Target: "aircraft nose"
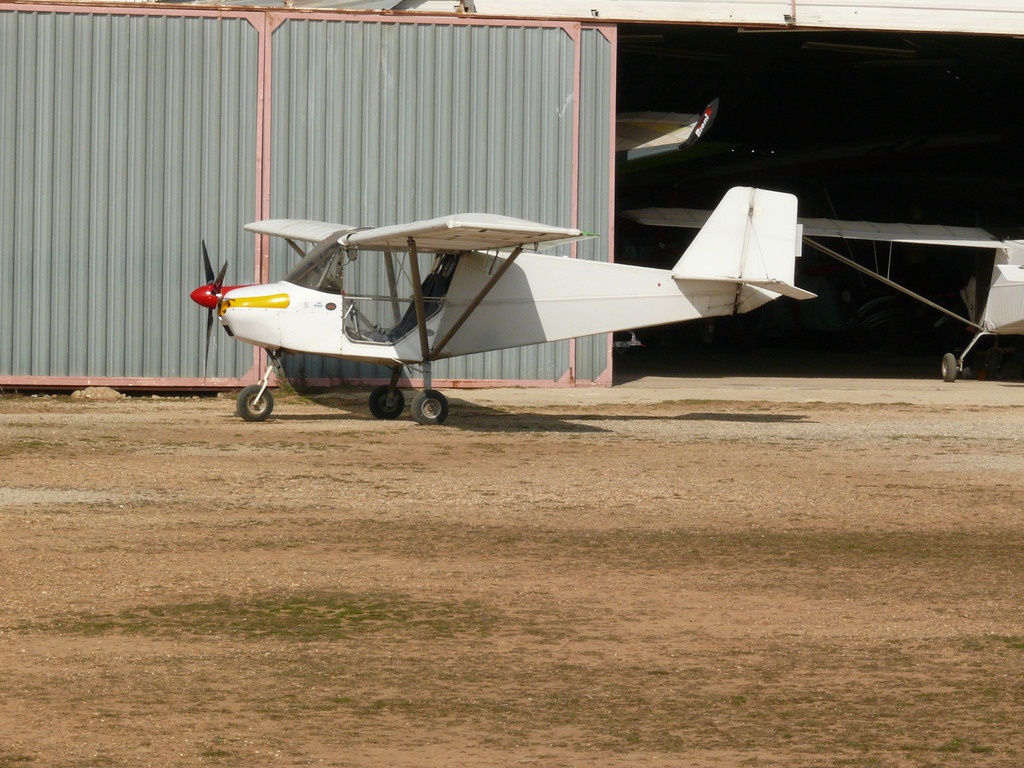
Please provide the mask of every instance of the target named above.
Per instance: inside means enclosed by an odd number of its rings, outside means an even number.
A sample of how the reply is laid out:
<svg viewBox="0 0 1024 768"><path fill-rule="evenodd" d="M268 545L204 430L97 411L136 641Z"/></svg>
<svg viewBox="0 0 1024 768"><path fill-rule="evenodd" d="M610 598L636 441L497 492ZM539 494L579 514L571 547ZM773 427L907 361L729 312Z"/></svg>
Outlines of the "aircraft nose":
<svg viewBox="0 0 1024 768"><path fill-rule="evenodd" d="M217 307L219 291L211 284L207 284L197 288L190 293L190 299L197 304L211 310Z"/></svg>

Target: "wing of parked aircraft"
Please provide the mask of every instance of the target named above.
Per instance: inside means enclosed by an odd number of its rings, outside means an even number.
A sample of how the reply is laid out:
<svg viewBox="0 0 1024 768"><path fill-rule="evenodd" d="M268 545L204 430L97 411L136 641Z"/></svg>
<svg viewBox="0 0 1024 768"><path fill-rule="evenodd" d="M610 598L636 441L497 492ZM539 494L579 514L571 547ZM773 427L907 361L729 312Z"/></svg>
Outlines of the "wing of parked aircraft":
<svg viewBox="0 0 1024 768"><path fill-rule="evenodd" d="M980 228L924 224L886 223L800 218L799 222L803 229L803 242L810 247L974 329L975 336L958 357L949 352L943 357L942 374L945 381L954 381L963 369L964 359L977 342L986 335L1017 334L1024 332L1024 240L1004 240ZM821 239L842 239L995 250L996 258L984 308L976 319L965 318L821 243ZM625 217L646 225L691 228L701 228L708 219L709 211L691 209L649 208L623 212Z"/></svg>
<svg viewBox="0 0 1024 768"><path fill-rule="evenodd" d="M717 114L718 99L714 99L701 113L695 115L669 112L640 112L622 113L616 116L616 152L623 160L630 161L678 150L686 147L700 139L711 126Z"/></svg>

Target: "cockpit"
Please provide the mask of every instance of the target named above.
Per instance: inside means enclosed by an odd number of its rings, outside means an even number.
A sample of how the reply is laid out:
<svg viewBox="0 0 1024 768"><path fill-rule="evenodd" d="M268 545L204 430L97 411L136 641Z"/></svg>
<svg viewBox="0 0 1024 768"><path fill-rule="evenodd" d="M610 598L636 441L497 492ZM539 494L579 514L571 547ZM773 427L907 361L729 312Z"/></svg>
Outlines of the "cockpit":
<svg viewBox="0 0 1024 768"><path fill-rule="evenodd" d="M400 254L398 258L390 252L380 254L387 268L387 294L380 293L380 276L363 274L371 270L356 269L357 252L347 249L332 237L317 245L283 278L287 282L313 290L342 296L343 331L351 341L393 345L417 329L416 309L409 275L395 266L397 261L407 262L408 254ZM425 318L429 320L441 310L459 260L459 254L437 254L433 264L422 285ZM358 256L363 265L371 266L378 255L360 251Z"/></svg>

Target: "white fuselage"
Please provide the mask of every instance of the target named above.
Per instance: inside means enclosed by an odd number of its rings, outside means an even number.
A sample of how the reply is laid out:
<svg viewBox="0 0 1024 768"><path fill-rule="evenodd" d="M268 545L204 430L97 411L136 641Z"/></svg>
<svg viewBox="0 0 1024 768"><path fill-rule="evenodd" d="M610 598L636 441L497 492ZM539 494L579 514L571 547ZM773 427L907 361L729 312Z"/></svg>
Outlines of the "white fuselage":
<svg viewBox="0 0 1024 768"><path fill-rule="evenodd" d="M720 281L679 279L669 270L588 261L523 252L437 356L446 357L733 313L742 298L744 311L775 298L778 294L759 288ZM236 339L263 347L389 364L418 362L424 359L420 336L415 326L399 338L373 341L352 332L352 314L368 299L323 292L285 282L237 288L225 294L220 320ZM428 347L444 337L480 292L505 255L462 254L441 309L427 321Z"/></svg>

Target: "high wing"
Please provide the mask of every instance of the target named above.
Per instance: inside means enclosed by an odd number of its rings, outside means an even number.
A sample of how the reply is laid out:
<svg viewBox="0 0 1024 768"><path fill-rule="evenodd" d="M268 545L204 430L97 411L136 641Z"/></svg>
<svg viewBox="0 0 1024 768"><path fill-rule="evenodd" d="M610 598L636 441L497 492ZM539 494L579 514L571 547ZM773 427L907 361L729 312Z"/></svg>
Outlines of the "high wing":
<svg viewBox="0 0 1024 768"><path fill-rule="evenodd" d="M461 213L400 225L388 226L357 231L345 235L339 240L344 244L367 250L407 250L412 239L418 252L448 252L491 251L533 246L532 250L539 250L541 245L548 247L594 236L576 229L556 227L517 218L485 213Z"/></svg>
<svg viewBox="0 0 1024 768"><path fill-rule="evenodd" d="M345 225L310 220L274 219L246 224L245 229L254 233L280 237L290 241L318 242L335 235L340 243L361 250L402 251L410 250L409 240L413 240L419 253L442 252L493 251L522 247L534 250L596 236L576 229L556 227L518 218L482 213L460 213L405 224L363 229Z"/></svg>
<svg viewBox="0 0 1024 768"><path fill-rule="evenodd" d="M318 243L333 235L352 231L358 228L347 225L311 220L289 219L268 219L247 224L244 228L249 231L259 234L279 237L289 240Z"/></svg>
<svg viewBox="0 0 1024 768"><path fill-rule="evenodd" d="M980 228L952 227L941 225L924 225L821 219L799 218L805 238L821 237L948 246L983 248L1003 248L1004 241ZM688 228L701 228L711 213L705 210L666 208L648 208L622 212L625 217L646 225Z"/></svg>

